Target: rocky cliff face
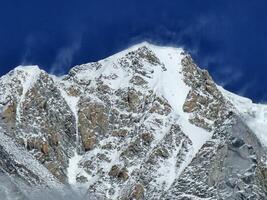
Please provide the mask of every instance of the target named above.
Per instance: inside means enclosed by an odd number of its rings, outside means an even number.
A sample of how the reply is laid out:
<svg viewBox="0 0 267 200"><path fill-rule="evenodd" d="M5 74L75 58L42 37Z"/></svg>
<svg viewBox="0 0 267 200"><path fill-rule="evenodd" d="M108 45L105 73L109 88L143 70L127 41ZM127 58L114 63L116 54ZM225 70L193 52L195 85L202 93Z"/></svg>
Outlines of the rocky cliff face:
<svg viewBox="0 0 267 200"><path fill-rule="evenodd" d="M207 72L198 68L190 56L181 49L160 47L146 43L142 43L98 62L77 66L71 69L68 75L60 78L48 74L35 66L18 67L0 79L0 148L1 154L0 169L11 186L4 187L7 194L13 193L23 199L31 199L29 188L62 188L66 185L79 194L83 194L81 199L266 199L267 190L266 143L260 139L266 137L264 121L267 117L258 113L264 112L265 106L253 104L218 87ZM255 108L253 113L247 114L251 107ZM244 100L247 106L242 106Z"/></svg>

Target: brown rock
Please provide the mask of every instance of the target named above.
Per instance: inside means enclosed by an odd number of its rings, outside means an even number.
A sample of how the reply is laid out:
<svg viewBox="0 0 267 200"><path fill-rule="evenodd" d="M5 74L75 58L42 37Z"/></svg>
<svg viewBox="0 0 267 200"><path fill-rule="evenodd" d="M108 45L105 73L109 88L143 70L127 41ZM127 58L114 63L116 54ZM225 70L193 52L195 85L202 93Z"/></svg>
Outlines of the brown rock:
<svg viewBox="0 0 267 200"><path fill-rule="evenodd" d="M16 104L14 103L10 104L4 109L4 110L1 117L4 121L8 123L13 122L15 121L16 111Z"/></svg>
<svg viewBox="0 0 267 200"><path fill-rule="evenodd" d="M83 144L85 151L88 151L93 149L96 142L95 136L91 136L87 137L87 138L83 140Z"/></svg>
<svg viewBox="0 0 267 200"><path fill-rule="evenodd" d="M171 111L171 107L166 101L162 99L157 97L155 101L154 101L152 106L150 110L148 111L151 113L157 113L161 115L168 115Z"/></svg>
<svg viewBox="0 0 267 200"><path fill-rule="evenodd" d="M123 129L115 131L112 132L112 136L123 137L127 136L128 132L127 130Z"/></svg>
<svg viewBox="0 0 267 200"><path fill-rule="evenodd" d="M109 173L108 172L109 176L116 178L120 179L118 180L126 181L129 177L127 168L123 167L123 168L118 167L120 166L114 165L113 165Z"/></svg>
<svg viewBox="0 0 267 200"><path fill-rule="evenodd" d="M99 84L99 86L97 88L98 91L102 93L110 93L111 91L111 89L108 85L104 84Z"/></svg>
<svg viewBox="0 0 267 200"><path fill-rule="evenodd" d="M206 85L206 88L207 92L213 95L217 89L215 86L211 85Z"/></svg>
<svg viewBox="0 0 267 200"><path fill-rule="evenodd" d="M137 109L137 108L141 102L141 100L139 98L140 94L134 90L132 89L130 89L127 94L127 101L129 105L130 108L134 111L138 110Z"/></svg>
<svg viewBox="0 0 267 200"><path fill-rule="evenodd" d="M46 167L60 182L65 183L66 183L67 179L66 181L66 177L61 168L56 162L48 162L46 163L45 164Z"/></svg>
<svg viewBox="0 0 267 200"><path fill-rule="evenodd" d="M142 151L141 140L142 139L138 138L136 139L129 144L129 145L121 154L122 157L127 157L129 158L133 157L138 156L138 154Z"/></svg>
<svg viewBox="0 0 267 200"><path fill-rule="evenodd" d="M103 149L105 149L110 150L114 148L111 142L108 143L103 145L102 148Z"/></svg>
<svg viewBox="0 0 267 200"><path fill-rule="evenodd" d="M89 181L88 180L87 177L81 175L76 178L77 182L81 183L85 183Z"/></svg>
<svg viewBox="0 0 267 200"><path fill-rule="evenodd" d="M82 143L85 150L88 151L93 149L98 140L98 138L100 138L107 133L109 122L107 112L108 112L106 108L103 104L93 102L93 103L88 100L89 99L85 99L80 102L79 119L79 132L81 136ZM97 133L98 137L97 139L96 135Z"/></svg>
<svg viewBox="0 0 267 200"><path fill-rule="evenodd" d="M113 165L109 173L108 174L108 175L113 177L117 177L120 172L120 168L116 165Z"/></svg>
<svg viewBox="0 0 267 200"><path fill-rule="evenodd" d="M150 63L154 65L159 64L160 64L160 61L159 60L152 51L148 49L148 48L144 46L144 47L139 48L137 51L137 52L140 57L141 58L145 59Z"/></svg>
<svg viewBox="0 0 267 200"><path fill-rule="evenodd" d="M36 148L36 139L35 138L32 138L28 139L26 141L22 141L27 143L24 144L28 150L32 150L32 149Z"/></svg>
<svg viewBox="0 0 267 200"><path fill-rule="evenodd" d="M168 158L169 156L169 151L168 153L167 149L163 148L158 148L157 150L156 148L155 155L163 158Z"/></svg>
<svg viewBox="0 0 267 200"><path fill-rule="evenodd" d="M121 169L117 177L121 180L126 181L129 177L127 167L126 169L125 167Z"/></svg>
<svg viewBox="0 0 267 200"><path fill-rule="evenodd" d="M141 136L142 140L147 144L150 144L153 140L153 135L152 134L147 132L148 133L142 133Z"/></svg>
<svg viewBox="0 0 267 200"><path fill-rule="evenodd" d="M53 133L49 135L49 143L54 146L58 146L59 142L59 138L58 134L54 133Z"/></svg>
<svg viewBox="0 0 267 200"><path fill-rule="evenodd" d="M80 93L77 87L76 89L74 86L72 86L68 88L67 91L70 96L78 96Z"/></svg>
<svg viewBox="0 0 267 200"><path fill-rule="evenodd" d="M132 83L136 85L142 85L147 84L147 80L146 82L142 77L138 76L133 76L130 81L130 83Z"/></svg>
<svg viewBox="0 0 267 200"><path fill-rule="evenodd" d="M144 199L144 189L142 185L138 183L133 186L132 191L129 197L129 199L133 199L138 200Z"/></svg>
<svg viewBox="0 0 267 200"><path fill-rule="evenodd" d="M93 131L102 134L106 133L108 126L108 120L107 111L104 105L97 103L89 103L85 102L80 105L81 108L79 112L79 128L82 135L87 135L91 132Z"/></svg>
<svg viewBox="0 0 267 200"><path fill-rule="evenodd" d="M202 128L207 130L210 131L211 131L211 129L210 125L206 122L205 121L202 117L201 119L197 114L195 117L194 115L194 118L189 119L190 122L195 125Z"/></svg>
<svg viewBox="0 0 267 200"><path fill-rule="evenodd" d="M197 106L198 96L191 90L188 94L185 102L183 106L184 113L185 112L190 113L196 110L197 108Z"/></svg>
<svg viewBox="0 0 267 200"><path fill-rule="evenodd" d="M47 142L43 142L41 146L41 152L45 154L46 156L48 154L49 150L49 146Z"/></svg>

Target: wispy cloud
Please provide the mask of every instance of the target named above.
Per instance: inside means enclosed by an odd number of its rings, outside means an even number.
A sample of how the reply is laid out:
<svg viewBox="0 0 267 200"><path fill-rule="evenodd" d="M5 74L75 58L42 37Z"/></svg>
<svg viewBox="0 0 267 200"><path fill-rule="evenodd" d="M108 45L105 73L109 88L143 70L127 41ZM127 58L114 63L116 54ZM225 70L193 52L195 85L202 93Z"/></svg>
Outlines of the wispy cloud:
<svg viewBox="0 0 267 200"><path fill-rule="evenodd" d="M230 66L219 66L215 71L216 76L215 78L217 79L218 83L219 84L223 87L227 86L228 85L232 84L240 80L243 76L243 75L242 71L239 70Z"/></svg>
<svg viewBox="0 0 267 200"><path fill-rule="evenodd" d="M238 95L243 96L247 96L247 94L251 88L252 84L253 83L246 83L248 84L244 84L237 92Z"/></svg>
<svg viewBox="0 0 267 200"><path fill-rule="evenodd" d="M53 74L62 75L65 71L66 67L70 67L72 63L73 59L74 56L81 47L82 41L82 36L81 34L78 36L74 37L73 42L68 46L62 47L57 54L55 60L52 65L50 69L49 73Z"/></svg>
<svg viewBox="0 0 267 200"><path fill-rule="evenodd" d="M21 65L27 65L32 63L29 63L30 56L32 55L32 49L35 42L35 37L32 35L28 35L25 40L24 45L24 49L21 59Z"/></svg>

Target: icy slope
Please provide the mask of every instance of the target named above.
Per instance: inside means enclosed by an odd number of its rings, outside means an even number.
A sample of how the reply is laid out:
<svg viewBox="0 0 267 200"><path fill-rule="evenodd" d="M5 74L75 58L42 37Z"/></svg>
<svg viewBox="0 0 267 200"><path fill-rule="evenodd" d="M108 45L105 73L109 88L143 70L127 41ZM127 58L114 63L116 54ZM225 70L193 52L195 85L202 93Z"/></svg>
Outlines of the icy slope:
<svg viewBox="0 0 267 200"><path fill-rule="evenodd" d="M257 104L253 103L250 99L243 97L237 95L226 90L221 87L218 87L224 95L234 106L234 108L240 115L250 128L255 132L262 144L266 147L267 147L267 105L261 104Z"/></svg>

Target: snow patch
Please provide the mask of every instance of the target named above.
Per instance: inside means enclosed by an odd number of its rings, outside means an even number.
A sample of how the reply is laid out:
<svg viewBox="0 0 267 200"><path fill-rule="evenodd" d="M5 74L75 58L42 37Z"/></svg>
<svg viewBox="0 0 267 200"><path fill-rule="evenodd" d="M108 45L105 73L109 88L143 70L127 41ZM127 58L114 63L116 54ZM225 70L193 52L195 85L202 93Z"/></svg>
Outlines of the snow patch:
<svg viewBox="0 0 267 200"><path fill-rule="evenodd" d="M69 162L69 166L67 170L68 181L70 185L74 185L78 182L76 180L77 174L78 174L80 170L79 165L79 163L82 158L82 157L80 154L79 156L77 152L75 152L73 157L71 158L70 158Z"/></svg>
<svg viewBox="0 0 267 200"><path fill-rule="evenodd" d="M25 99L25 96L28 91L32 88L38 79L40 75L41 71L39 67L37 66L19 66L14 69L15 73L23 72L23 76L18 76L21 82L23 90L18 103L16 113L17 122L21 123L21 107Z"/></svg>

